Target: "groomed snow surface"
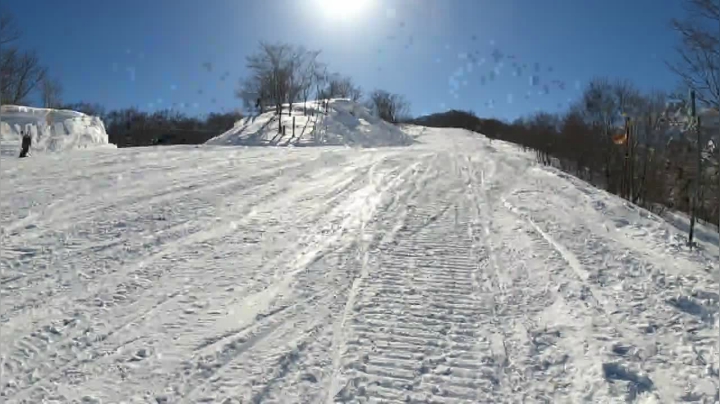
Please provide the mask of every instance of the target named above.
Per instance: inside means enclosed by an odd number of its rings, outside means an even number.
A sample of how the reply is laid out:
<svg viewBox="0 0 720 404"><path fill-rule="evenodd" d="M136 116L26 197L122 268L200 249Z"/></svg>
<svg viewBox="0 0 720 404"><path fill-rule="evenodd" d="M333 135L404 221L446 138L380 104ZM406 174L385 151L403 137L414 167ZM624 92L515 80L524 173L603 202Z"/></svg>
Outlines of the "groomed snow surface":
<svg viewBox="0 0 720 404"><path fill-rule="evenodd" d="M289 104L283 105L283 112L279 118L273 108L264 108L270 111L247 117L237 122L232 129L206 142L207 145L233 145L258 146L262 145L281 146L336 146L343 145L357 147L374 147L410 145L413 139L401 130L373 115L366 107L346 99L332 99L323 101L311 101L293 104L292 109ZM278 129L282 126L286 127L284 136ZM327 108L323 107L323 102L327 102Z"/></svg>
<svg viewBox="0 0 720 404"><path fill-rule="evenodd" d="M108 137L103 122L97 117L89 116L76 111L39 108L11 105L2 105L0 109L0 148L2 155L19 156L22 135L21 132L30 133L32 138L32 144L29 155L102 147L115 147L108 142Z"/></svg>
<svg viewBox="0 0 720 404"><path fill-rule="evenodd" d="M461 130L408 127L413 146L369 149L338 147L269 148L179 147L97 150L65 156L54 154L29 159L3 158L0 195L2 232L0 315L2 363L0 401L11 403L201 403L408 403L626 403L714 402L718 392L716 247L688 252L681 232L660 218L556 170L541 167L517 147Z"/></svg>

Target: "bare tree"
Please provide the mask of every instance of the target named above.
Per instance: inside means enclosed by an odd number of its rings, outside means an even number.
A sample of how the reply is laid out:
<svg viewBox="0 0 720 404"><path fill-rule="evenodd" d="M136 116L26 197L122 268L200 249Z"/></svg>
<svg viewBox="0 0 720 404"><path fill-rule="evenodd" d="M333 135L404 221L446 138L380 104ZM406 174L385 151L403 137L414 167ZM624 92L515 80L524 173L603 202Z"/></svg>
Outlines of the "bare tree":
<svg viewBox="0 0 720 404"><path fill-rule="evenodd" d="M400 95L390 93L384 90L376 90L371 93L369 101L369 105L374 112L382 119L391 123L398 123L409 114L409 108L410 104Z"/></svg>
<svg viewBox="0 0 720 404"><path fill-rule="evenodd" d="M247 79L247 86L257 92L263 101L271 102L276 107L276 111L279 115L282 110L282 105L288 98L290 82L289 77L293 48L287 44L269 44L261 41L259 53L251 55L247 58L247 67L252 72L252 76Z"/></svg>
<svg viewBox="0 0 720 404"><path fill-rule="evenodd" d="M316 72L314 79L316 90L316 97L318 101L323 100L322 106L323 104L325 107L325 111L327 114L327 103L325 100L328 98L326 94L324 89L328 82L328 78L327 67L323 65L323 69ZM318 108L321 112L322 107Z"/></svg>
<svg viewBox="0 0 720 404"><path fill-rule="evenodd" d="M250 102L259 98L265 103L270 103L274 105L278 114L282 114L282 104L289 101L292 110L292 104L298 100L305 87L312 87L308 82L310 76L308 72L316 63L319 51L307 51L301 47L295 47L288 44L269 44L261 41L259 51L247 58L247 67L251 71L251 75L243 80L236 94L244 102L245 106L249 106Z"/></svg>
<svg viewBox="0 0 720 404"><path fill-rule="evenodd" d="M40 84L40 89L42 98L43 106L46 108L59 108L62 104L61 95L62 97L62 86L60 82L56 79L45 76Z"/></svg>
<svg viewBox="0 0 720 404"><path fill-rule="evenodd" d="M33 52L21 52L17 47L7 45L19 38L20 32L15 23L13 16L3 8L0 12L0 104L25 104L29 95L45 77L46 69L40 65L38 57Z"/></svg>
<svg viewBox="0 0 720 404"><path fill-rule="evenodd" d="M302 48L293 49L287 65L287 101L289 104L288 113L292 116L293 105L299 97L301 92L302 78L302 67L304 51Z"/></svg>
<svg viewBox="0 0 720 404"><path fill-rule="evenodd" d="M214 131L223 132L233 127L235 123L243 118L242 114L233 110L232 112L220 113L212 113L208 114L204 125L205 129Z"/></svg>
<svg viewBox="0 0 720 404"><path fill-rule="evenodd" d="M40 65L38 57L34 53L28 52L21 52L16 49L2 49L0 53L0 75L2 76L0 104L21 104L27 102L27 98L30 94L42 81L46 74L46 69Z"/></svg>
<svg viewBox="0 0 720 404"><path fill-rule="evenodd" d="M353 101L357 102L361 100L363 96L363 93L361 88L357 86L352 86L348 89L347 98L348 98Z"/></svg>
<svg viewBox="0 0 720 404"><path fill-rule="evenodd" d="M327 85L323 92L323 98L347 98L356 102L362 98L362 89L354 84L351 78L342 76L336 73L329 76L327 80Z"/></svg>
<svg viewBox="0 0 720 404"><path fill-rule="evenodd" d="M265 100L268 98L262 96L261 92L263 85L259 80L252 78L248 78L246 79L241 79L238 87L235 92L236 97L243 101L243 107L249 110L253 108L258 98Z"/></svg>
<svg viewBox="0 0 720 404"><path fill-rule="evenodd" d="M9 11L2 7L0 10L0 46L5 45L13 41L17 40L20 36L20 31L15 23L13 16Z"/></svg>
<svg viewBox="0 0 720 404"><path fill-rule="evenodd" d="M300 90L303 98L304 106L304 114L307 115L307 102L314 88L321 79L323 72L324 65L317 60L320 53L320 51L306 52L303 67L301 70Z"/></svg>
<svg viewBox="0 0 720 404"><path fill-rule="evenodd" d="M292 112L292 105L302 97L303 101L306 103L311 91L313 82L316 75L316 71L319 67L319 63L317 59L321 51L308 51L301 47L294 49L291 60L288 67L290 72L289 77L290 82L289 86L288 101L290 104L290 109ZM307 109L305 105L303 113L307 114Z"/></svg>
<svg viewBox="0 0 720 404"><path fill-rule="evenodd" d="M626 174L631 169L627 164L632 158L632 142L623 143L624 146L618 147L615 140L620 136L627 135L627 139L631 139L631 133L627 132L627 120L637 115L642 103L642 98L639 91L629 82L620 80L611 81L605 78L596 78L591 81L583 93L581 104L577 108L585 118L588 125L596 127L600 129L602 140L595 152L604 157L603 167L605 176L605 187L612 192L621 194L631 192Z"/></svg>
<svg viewBox="0 0 720 404"><path fill-rule="evenodd" d="M681 60L677 63L670 65L671 69L681 77L685 84L696 92L697 99L700 103L720 108L720 29L720 0L685 0L688 15L684 20L673 19L672 24L675 30L680 34L681 42L677 49Z"/></svg>
<svg viewBox="0 0 720 404"><path fill-rule="evenodd" d="M667 94L655 91L643 97L639 103L636 113L636 117L633 123L634 135L630 140L633 152L631 162L633 169L630 176L632 194L628 196L632 203L637 203L647 200L648 184L654 180L650 177L658 175L658 170L651 169L658 166L658 161L656 149L663 146L665 138L662 134L668 124L664 114L667 102Z"/></svg>
<svg viewBox="0 0 720 404"><path fill-rule="evenodd" d="M588 85L583 93L581 110L583 110L584 114L590 121L604 126L608 129L622 125L624 119L624 115L633 115L638 108L642 98L639 91L632 84L627 81L619 80L612 81L605 78L595 78Z"/></svg>

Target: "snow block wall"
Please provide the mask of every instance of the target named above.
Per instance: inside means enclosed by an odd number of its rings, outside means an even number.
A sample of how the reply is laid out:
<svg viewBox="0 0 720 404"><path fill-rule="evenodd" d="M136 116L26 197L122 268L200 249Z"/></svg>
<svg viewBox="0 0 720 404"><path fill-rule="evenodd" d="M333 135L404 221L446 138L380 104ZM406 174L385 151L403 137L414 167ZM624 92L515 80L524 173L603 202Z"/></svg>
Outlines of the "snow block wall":
<svg viewBox="0 0 720 404"><path fill-rule="evenodd" d="M69 110L60 110L11 105L5 105L0 108L0 139L3 154L10 154L19 153L21 141L21 131L29 132L32 138L30 153L59 152L66 150L84 149L100 147L116 147L110 143L104 124L100 118Z"/></svg>

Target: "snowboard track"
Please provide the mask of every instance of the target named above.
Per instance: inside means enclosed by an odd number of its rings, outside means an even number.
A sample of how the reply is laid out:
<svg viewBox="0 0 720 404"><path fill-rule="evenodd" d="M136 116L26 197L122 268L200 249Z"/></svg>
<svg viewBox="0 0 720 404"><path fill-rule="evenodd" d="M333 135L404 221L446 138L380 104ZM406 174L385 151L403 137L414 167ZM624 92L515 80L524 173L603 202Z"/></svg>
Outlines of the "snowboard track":
<svg viewBox="0 0 720 404"><path fill-rule="evenodd" d="M73 343L77 336L73 333L60 340L53 340L47 336L56 332L57 327L53 325L54 319L50 324L38 325L39 331L34 331L28 336L17 341L19 354L24 353L23 344L32 350L36 356L34 363L41 363L48 357L40 353L50 354L49 348L50 344L44 340L51 341L55 347ZM180 239L173 242L170 246L166 247L159 252L148 257L144 257L138 260L145 267L149 266L153 259L163 258L173 251L178 251L182 248L199 242L212 240L197 233L191 233ZM275 196L282 195L286 192L287 188L274 189L269 186L264 189L271 189L270 194L266 191L251 199L252 202L246 205L238 205L243 208L240 214L242 220L249 212L260 204ZM115 285L106 278L101 284L94 285L92 289L87 289L88 300L92 300L92 296L107 295L109 291L118 290L118 284L125 282L119 279ZM102 341L110 337L128 325L133 324L161 305L156 303L153 308L144 313L129 319L125 322L97 336L97 340ZM234 230L234 227L228 227L222 232L217 232L214 225L200 231L215 239ZM56 369L46 377L52 377L77 364L80 360L71 360ZM136 300L128 300L126 296L119 296L119 300L114 302L114 308L119 309L135 302ZM20 398L37 384L42 382L47 378L39 377L17 393ZM148 273L143 273L148 281L156 280L163 276L162 272L147 277ZM122 278L132 277L133 271L132 269L127 273L123 273ZM15 363L21 367L28 364L25 360L19 360ZM352 184L348 184L345 188L340 188L340 192L347 191ZM318 207L318 213L327 208L327 205ZM39 347L34 347L33 343L24 341L31 341L38 343ZM9 315L18 315L17 311L6 314ZM14 357L11 353L9 360L11 364ZM142 270L135 263L135 270ZM162 304L168 301L163 296ZM6 367L10 363L6 360L4 364ZM102 316L99 311L96 316ZM85 348L90 348L91 342ZM59 365L63 362L54 364Z"/></svg>

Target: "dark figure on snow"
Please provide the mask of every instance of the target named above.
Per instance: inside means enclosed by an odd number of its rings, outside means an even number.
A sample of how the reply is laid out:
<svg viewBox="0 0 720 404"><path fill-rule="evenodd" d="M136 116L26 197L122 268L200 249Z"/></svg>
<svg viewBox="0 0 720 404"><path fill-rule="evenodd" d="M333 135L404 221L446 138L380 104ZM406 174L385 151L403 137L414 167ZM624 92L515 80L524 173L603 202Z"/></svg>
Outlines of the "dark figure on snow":
<svg viewBox="0 0 720 404"><path fill-rule="evenodd" d="M21 151L19 157L23 158L27 157L27 155L31 146L32 140L31 136L29 132L21 132L22 136L22 138Z"/></svg>
<svg viewBox="0 0 720 404"><path fill-rule="evenodd" d="M261 109L261 98L257 98L255 106L256 110L262 112Z"/></svg>

